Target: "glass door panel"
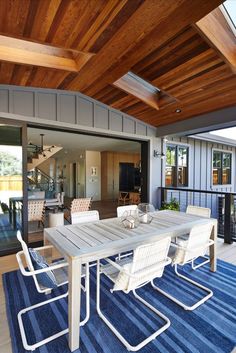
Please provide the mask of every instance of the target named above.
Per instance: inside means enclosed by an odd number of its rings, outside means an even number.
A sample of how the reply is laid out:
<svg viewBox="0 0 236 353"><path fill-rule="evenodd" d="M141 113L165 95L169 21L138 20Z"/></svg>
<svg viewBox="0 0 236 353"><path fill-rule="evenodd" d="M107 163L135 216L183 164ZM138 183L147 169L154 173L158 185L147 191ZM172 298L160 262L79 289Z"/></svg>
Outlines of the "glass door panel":
<svg viewBox="0 0 236 353"><path fill-rule="evenodd" d="M22 221L23 199L23 177L22 156L21 127L2 124L0 124L0 254L6 253L18 247L18 242L16 237L16 233L18 229L22 231Z"/></svg>

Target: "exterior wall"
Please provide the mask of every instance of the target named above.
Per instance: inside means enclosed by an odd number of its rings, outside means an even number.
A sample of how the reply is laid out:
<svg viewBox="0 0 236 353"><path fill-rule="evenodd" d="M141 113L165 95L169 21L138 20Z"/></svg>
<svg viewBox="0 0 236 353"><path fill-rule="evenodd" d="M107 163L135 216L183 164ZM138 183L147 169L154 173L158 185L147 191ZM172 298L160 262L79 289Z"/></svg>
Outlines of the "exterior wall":
<svg viewBox="0 0 236 353"><path fill-rule="evenodd" d="M161 159L153 157L153 149L161 146L161 139L156 137L157 132L156 128L130 116L103 104L78 92L74 92L58 90L31 88L15 86L0 85L0 118L11 119L23 121L35 126L57 128L87 133L92 133L109 137L117 137L149 142L149 168L148 172L149 176L149 202L152 202L157 208L158 202L157 188L161 185Z"/></svg>
<svg viewBox="0 0 236 353"><path fill-rule="evenodd" d="M197 139L186 137L178 137L169 137L167 143L182 144L189 147L189 161L188 165L189 179L189 185L185 189L208 190L222 192L236 192L236 176L235 172L236 160L236 147L230 145ZM232 173L231 177L232 185L212 185L212 153L213 149L232 152ZM168 192L168 200L175 198L180 201L181 206L181 210L185 211L187 204L194 204L199 206L212 208L212 214L213 216L217 214L218 203L219 197L216 195L211 196L209 193L208 195L197 193L174 192ZM165 166L163 166L162 181L165 186ZM166 149L166 144L163 148Z"/></svg>
<svg viewBox="0 0 236 353"><path fill-rule="evenodd" d="M156 136L156 128L146 124L132 117L110 107L105 105L78 92L43 89L36 89L24 87L0 85L0 112L21 115L26 118L25 120L40 123L51 123L56 122L63 126L63 123L82 128L91 132L98 132L105 131L122 133L130 135L147 136L151 137Z"/></svg>

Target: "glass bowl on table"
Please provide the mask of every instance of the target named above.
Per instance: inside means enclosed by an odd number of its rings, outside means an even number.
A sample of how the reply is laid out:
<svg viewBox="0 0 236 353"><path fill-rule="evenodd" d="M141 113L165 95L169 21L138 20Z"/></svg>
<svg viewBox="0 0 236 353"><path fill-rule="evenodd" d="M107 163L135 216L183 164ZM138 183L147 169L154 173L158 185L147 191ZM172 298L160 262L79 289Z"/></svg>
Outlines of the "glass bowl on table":
<svg viewBox="0 0 236 353"><path fill-rule="evenodd" d="M140 223L143 223L148 224L152 222L153 216L153 212L155 212L155 209L153 205L148 203L140 203L138 206L138 210Z"/></svg>

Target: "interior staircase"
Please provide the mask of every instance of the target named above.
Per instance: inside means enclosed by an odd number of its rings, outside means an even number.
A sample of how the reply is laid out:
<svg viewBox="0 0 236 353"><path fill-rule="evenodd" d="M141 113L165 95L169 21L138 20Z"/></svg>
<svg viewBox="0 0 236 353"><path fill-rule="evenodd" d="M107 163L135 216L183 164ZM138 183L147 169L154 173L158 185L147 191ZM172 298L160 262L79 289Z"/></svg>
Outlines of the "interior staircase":
<svg viewBox="0 0 236 353"><path fill-rule="evenodd" d="M32 153L28 156L27 167L28 172L31 171L37 167L42 163L46 161L46 160L50 158L62 149L62 147L54 146L48 146L44 145L43 147L43 151L41 152L34 152Z"/></svg>

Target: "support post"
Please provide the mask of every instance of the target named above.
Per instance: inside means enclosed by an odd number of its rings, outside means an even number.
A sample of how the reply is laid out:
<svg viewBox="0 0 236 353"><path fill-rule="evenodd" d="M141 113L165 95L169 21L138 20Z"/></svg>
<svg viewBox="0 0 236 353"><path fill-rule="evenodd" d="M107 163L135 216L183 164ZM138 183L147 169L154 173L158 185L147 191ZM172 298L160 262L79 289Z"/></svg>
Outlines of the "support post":
<svg viewBox="0 0 236 353"><path fill-rule="evenodd" d="M233 197L231 193L226 193L225 196L225 201L224 220L224 242L228 244L232 244L233 240L232 241L231 226L231 215L232 201L232 197Z"/></svg>

